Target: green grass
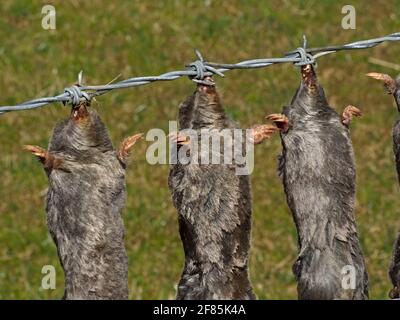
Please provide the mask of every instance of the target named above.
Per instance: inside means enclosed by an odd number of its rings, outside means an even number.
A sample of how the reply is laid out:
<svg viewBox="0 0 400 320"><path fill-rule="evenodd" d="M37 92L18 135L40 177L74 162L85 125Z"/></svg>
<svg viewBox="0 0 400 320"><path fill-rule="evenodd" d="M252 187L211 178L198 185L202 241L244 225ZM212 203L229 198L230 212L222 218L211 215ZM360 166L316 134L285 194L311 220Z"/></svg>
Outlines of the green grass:
<svg viewBox="0 0 400 320"><path fill-rule="evenodd" d="M245 1L81 1L19 1L3 0L0 10L0 105L11 104L42 96L57 94L76 81L78 72L83 68L87 84L104 84L120 73L122 78L138 75L151 75L180 68L195 59L192 48L199 48L208 61L234 62L249 58L278 56L301 45L301 35L306 34L310 46L334 45L399 31L400 1L351 1L357 11L357 30L341 29L341 9L348 1ZM369 269L371 299L385 299L390 288L387 273L392 247L400 222L398 211L400 199L391 146L391 126L397 115L392 98L385 95L380 85L364 76L369 71L396 73L392 70L369 64L369 56L400 64L400 44L392 43L364 51L334 54L320 59L318 72L332 106L340 111L348 104L358 105L366 115L353 123L352 133L357 163L358 183L356 211L362 245ZM54 246L47 231L42 193L47 186L47 180L41 166L21 150L22 144L36 144L46 146L52 129L57 121L67 116L69 109L56 104L39 110L7 114L0 117L0 244L0 299L59 299L63 292L63 277ZM175 289L183 264L183 252L178 234L176 212L172 205L167 185L168 165L150 166L145 160L146 143L142 142L135 148L135 161L128 171L128 198L125 212L126 242L129 259L130 299L169 299L175 297ZM296 299L296 285L291 270L297 251L295 230L276 171L276 157L280 151L280 140L276 137L257 147L253 177L254 213L251 259L251 277L257 295L262 299ZM116 91L97 99L96 107L107 125L116 144L126 135L159 127L168 128L168 121L176 118L178 104L193 91L194 84L186 78L174 82L154 84L139 88ZM266 114L281 111L281 106L289 102L299 81L298 70L289 64L259 70L230 72L225 79L216 79L228 112L245 127L262 122ZM57 10L57 31L46 31L41 28L41 7L49 2L54 3ZM53 291L40 290L42 265L53 264L57 269L57 289Z"/></svg>

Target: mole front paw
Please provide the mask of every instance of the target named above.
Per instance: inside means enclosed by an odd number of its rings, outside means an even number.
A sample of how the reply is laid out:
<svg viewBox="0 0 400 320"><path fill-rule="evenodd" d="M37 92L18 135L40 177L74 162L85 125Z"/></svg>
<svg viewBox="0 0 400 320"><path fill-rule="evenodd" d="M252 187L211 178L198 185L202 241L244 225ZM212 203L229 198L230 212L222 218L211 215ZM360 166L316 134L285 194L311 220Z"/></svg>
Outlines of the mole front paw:
<svg viewBox="0 0 400 320"><path fill-rule="evenodd" d="M249 141L254 144L258 144L262 142L266 139L269 139L273 134L279 130L279 129L272 125L256 125L251 128L251 131Z"/></svg>
<svg viewBox="0 0 400 320"><path fill-rule="evenodd" d="M189 145L190 143L190 137L182 132L173 132L168 135L169 138L172 143L176 143L178 145Z"/></svg>
<svg viewBox="0 0 400 320"><path fill-rule="evenodd" d="M281 132L286 133L289 129L289 119L283 114L271 114L267 116L266 119L272 121Z"/></svg>
<svg viewBox="0 0 400 320"><path fill-rule="evenodd" d="M118 154L118 158L122 163L126 163L127 162L131 152L132 148L135 144L136 142L142 138L143 134L139 133L129 137L123 140L119 149Z"/></svg>
<svg viewBox="0 0 400 320"><path fill-rule="evenodd" d="M396 82L392 77L386 74L371 72L366 75L374 79L385 82L384 83L384 85L387 90L389 94L394 94L396 90L397 87Z"/></svg>
<svg viewBox="0 0 400 320"><path fill-rule="evenodd" d="M362 115L362 113L360 109L354 106L350 105L344 109L344 110L342 114L342 123L348 127L349 126L351 121L353 118L354 117L361 117Z"/></svg>
<svg viewBox="0 0 400 320"><path fill-rule="evenodd" d="M43 164L44 168L49 169L59 169L62 163L62 159L55 156L49 153L49 152L42 148L38 146L28 145L24 145L23 148L26 151L30 152L37 157L39 161Z"/></svg>

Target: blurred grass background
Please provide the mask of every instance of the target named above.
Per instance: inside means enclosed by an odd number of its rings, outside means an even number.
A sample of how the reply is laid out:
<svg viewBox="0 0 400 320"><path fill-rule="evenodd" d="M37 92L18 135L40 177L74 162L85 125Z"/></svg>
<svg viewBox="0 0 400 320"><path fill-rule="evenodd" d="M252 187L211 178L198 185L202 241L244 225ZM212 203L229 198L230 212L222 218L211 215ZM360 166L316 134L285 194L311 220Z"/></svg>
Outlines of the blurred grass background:
<svg viewBox="0 0 400 320"><path fill-rule="evenodd" d="M278 56L301 45L302 34L307 34L309 46L314 47L345 43L400 31L400 1L384 0L370 2L352 1L199 1L23 1L3 0L0 9L0 105L12 104L37 97L58 94L67 86L76 82L78 72L83 69L87 84L104 84L120 73L122 79L132 76L151 75L178 69L195 59L193 48L199 48L207 60L231 63L250 58ZM392 152L391 127L397 116L392 97L385 95L381 85L364 76L366 72L375 71L396 75L396 71L371 64L368 59L372 57L399 64L400 43L391 43L370 50L334 54L320 59L318 73L331 105L340 111L348 104L358 105L366 115L351 126L357 164L358 183L356 212L360 236L370 275L370 294L372 299L385 299L390 288L387 272L392 247L400 222L399 211L400 199ZM39 110L7 114L0 117L0 299L60 299L63 292L63 277L54 246L46 227L43 191L47 186L47 179L40 165L20 149L23 144L47 145L54 124L69 114L69 109L59 104ZM126 242L129 259L130 299L173 299L183 265L183 252L179 238L176 215L167 186L168 165L151 166L145 162L146 142L141 142L135 148L135 160L128 171L128 198L124 215L126 226ZM296 299L296 285L291 270L297 252L296 233L276 171L276 157L281 150L279 138L275 138L257 147L253 177L254 215L250 272L255 291L260 299ZM188 78L126 90L116 91L99 98L95 105L109 129L115 145L126 135L155 128L168 129L168 121L176 118L177 106L196 87ZM266 114L280 111L282 105L289 103L299 82L298 70L291 65L278 65L266 69L229 72L225 79L216 79L228 113L245 127L262 122ZM41 9L44 4L54 4L57 11L57 30L44 31L41 26ZM57 266L57 289L46 291L40 289L42 265ZM355 5L357 13L357 30L343 30L341 8L347 4Z"/></svg>

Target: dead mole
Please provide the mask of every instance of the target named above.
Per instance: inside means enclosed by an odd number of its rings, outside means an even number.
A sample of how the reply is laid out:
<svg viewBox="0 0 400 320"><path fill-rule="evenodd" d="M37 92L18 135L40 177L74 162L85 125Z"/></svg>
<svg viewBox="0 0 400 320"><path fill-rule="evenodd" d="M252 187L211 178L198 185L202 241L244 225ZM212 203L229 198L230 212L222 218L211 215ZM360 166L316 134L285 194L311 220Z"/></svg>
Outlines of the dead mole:
<svg viewBox="0 0 400 320"><path fill-rule="evenodd" d="M284 108L283 114L274 114L267 117L275 123L280 130L283 150L280 159L279 168L283 183L288 205L292 213L298 234L299 254L293 268L298 284L298 299L368 299L368 279L363 254L360 247L354 213L356 176L353 150L348 127L352 117L362 115L356 107L348 106L341 117L327 102L323 89L319 84L312 65L301 66L301 83L290 105ZM343 285L345 275L348 271L355 276L353 286Z"/></svg>
<svg viewBox="0 0 400 320"><path fill-rule="evenodd" d="M248 265L249 259L251 229L252 199L249 175L237 175L235 171L235 164L198 164L194 163L184 164L179 162L171 167L169 178L169 185L174 205L178 212L179 230L185 254L185 264L178 286L177 299L209 300L214 299L255 299L249 277ZM180 131L175 135L174 140L178 142L178 147L187 147L189 139L184 133L184 129L201 130L211 130L215 136L223 129L235 129L239 126L227 117L214 84L198 84L197 90L182 103L179 109L178 123ZM251 132L251 142L259 143L270 136L273 132L277 130L275 126L267 125L257 125ZM211 77L205 80L213 83Z"/></svg>
<svg viewBox="0 0 400 320"><path fill-rule="evenodd" d="M390 298L395 299L400 299L400 234L399 234L394 246L393 251L393 256L391 264L389 270L389 274L393 287L389 294ZM398 111L400 112L400 76L396 80L386 74L374 73L370 73L366 75L378 80L383 81L388 93L394 96ZM395 157L395 160L399 184L400 182L400 120L397 120L394 124L392 129L393 145L393 149Z"/></svg>
<svg viewBox="0 0 400 320"><path fill-rule="evenodd" d="M48 228L57 248L58 255L65 274L65 288L64 299L128 299L128 263L124 243L124 226L121 212L125 204L126 191L125 182L125 171L130 150L141 135L135 135L124 140L118 152L114 149L106 128L98 114L84 103L72 108L70 117L56 125L48 150L35 146L25 146L25 149L33 153L42 163L47 174L49 182L46 211Z"/></svg>

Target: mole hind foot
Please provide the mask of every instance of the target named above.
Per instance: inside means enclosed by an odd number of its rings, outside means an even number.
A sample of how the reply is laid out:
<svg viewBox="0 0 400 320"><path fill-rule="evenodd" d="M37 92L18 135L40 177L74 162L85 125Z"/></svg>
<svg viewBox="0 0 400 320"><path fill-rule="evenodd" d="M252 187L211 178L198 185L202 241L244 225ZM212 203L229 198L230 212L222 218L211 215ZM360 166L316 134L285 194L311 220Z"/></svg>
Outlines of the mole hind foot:
<svg viewBox="0 0 400 320"><path fill-rule="evenodd" d="M289 129L289 121L287 117L283 114L271 114L267 116L266 119L272 121L281 132L286 133Z"/></svg>
<svg viewBox="0 0 400 320"><path fill-rule="evenodd" d="M125 138L121 144L120 148L119 148L117 157L122 163L126 164L130 155L132 148L135 144L136 142L142 138L143 135L144 134L141 133Z"/></svg>
<svg viewBox="0 0 400 320"><path fill-rule="evenodd" d="M262 142L266 139L268 139L276 132L280 130L276 127L272 125L256 125L251 128L251 133L249 139L250 142L254 144L258 144Z"/></svg>
<svg viewBox="0 0 400 320"><path fill-rule="evenodd" d="M28 145L24 145L23 148L26 151L30 152L38 158L45 168L50 169L55 169L59 168L62 162L61 158L56 157L48 152L48 151L38 146Z"/></svg>
<svg viewBox="0 0 400 320"><path fill-rule="evenodd" d="M394 94L396 90L396 81L390 76L386 74L371 72L373 73L369 73L366 75L374 79L379 80L384 82L384 85L387 90L388 94Z"/></svg>
<svg viewBox="0 0 400 320"><path fill-rule="evenodd" d="M361 117L362 115L362 114L361 110L354 106L350 105L346 107L343 112L342 115L341 119L343 124L348 127L349 126L351 121L353 118L354 117Z"/></svg>

